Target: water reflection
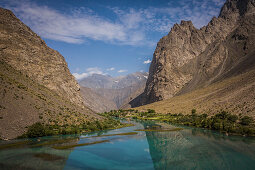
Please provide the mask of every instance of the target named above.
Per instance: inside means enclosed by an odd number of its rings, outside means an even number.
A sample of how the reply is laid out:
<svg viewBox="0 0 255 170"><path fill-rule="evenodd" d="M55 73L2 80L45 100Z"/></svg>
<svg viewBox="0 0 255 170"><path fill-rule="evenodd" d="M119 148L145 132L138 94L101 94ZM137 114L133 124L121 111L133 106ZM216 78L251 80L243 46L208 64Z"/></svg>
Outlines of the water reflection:
<svg viewBox="0 0 255 170"><path fill-rule="evenodd" d="M177 127L164 123L160 123L147 121L143 122L137 121L134 127L130 127L107 131L98 132L90 135L103 135L99 137L91 137L87 138L87 135L75 136L59 136L42 138L41 141L33 141L32 144L26 142L22 147L16 147L0 149L0 169L67 169L121 169L119 170L133 169L187 169L255 169L255 138L251 138L234 136L228 136L216 132L200 129L184 127L182 131L169 131L165 132L155 131L140 131L132 135L115 135L111 136L110 134L116 134L134 132L138 129L149 128L156 128L160 127L164 129L175 128ZM63 150L53 149L52 146L81 144L91 142L101 141L102 140L106 140L110 141L93 145L83 146ZM67 143L62 143L63 140L69 142Z"/></svg>
<svg viewBox="0 0 255 170"><path fill-rule="evenodd" d="M33 148L34 144L38 144L38 142L32 141L32 144L28 145L24 145L16 148L15 147L3 149L0 150L0 169L3 170L10 170L8 169L15 170L13 169L20 170L18 169L26 170L35 169L60 170L64 168L69 156L72 151L73 150L56 150L46 145L42 147L34 147ZM48 141L55 141L54 137L50 138L46 138L42 141L50 142ZM77 141L72 141L69 143L74 144L78 142L79 141L75 140ZM58 137L58 139L61 139L63 137Z"/></svg>
<svg viewBox="0 0 255 170"><path fill-rule="evenodd" d="M149 144L150 152L154 165L154 169L243 169L255 169L255 143L254 138L246 138L234 136L228 136L214 132L206 130L193 128L186 128L182 131L168 132L146 132L146 136ZM148 127L148 121L143 125Z"/></svg>

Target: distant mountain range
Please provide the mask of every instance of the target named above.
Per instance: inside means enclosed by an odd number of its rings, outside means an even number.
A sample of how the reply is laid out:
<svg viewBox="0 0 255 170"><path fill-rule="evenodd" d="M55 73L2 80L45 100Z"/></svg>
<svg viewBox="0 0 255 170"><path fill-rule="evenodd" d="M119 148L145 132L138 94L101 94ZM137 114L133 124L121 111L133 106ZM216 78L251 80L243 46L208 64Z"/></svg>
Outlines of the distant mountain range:
<svg viewBox="0 0 255 170"><path fill-rule="evenodd" d="M139 95L144 91L145 85L148 77L148 73L144 72L138 72L124 76L118 77L112 77L108 75L104 75L94 74L79 81L81 88L81 92L85 100L85 103L97 112L101 112L118 109L124 107L126 108L131 106L127 105L129 101L133 99ZM88 97L92 95L94 97Z"/></svg>

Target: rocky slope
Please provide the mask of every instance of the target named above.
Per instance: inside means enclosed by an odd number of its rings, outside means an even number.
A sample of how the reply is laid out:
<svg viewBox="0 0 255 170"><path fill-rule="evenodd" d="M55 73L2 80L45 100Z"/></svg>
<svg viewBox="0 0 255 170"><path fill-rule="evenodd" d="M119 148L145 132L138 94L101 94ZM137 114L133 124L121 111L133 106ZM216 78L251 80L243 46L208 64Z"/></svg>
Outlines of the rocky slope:
<svg viewBox="0 0 255 170"><path fill-rule="evenodd" d="M54 125L76 125L101 118L83 104L83 99L80 94L79 89L79 85L71 74L63 57L56 51L48 47L44 41L18 19L11 11L0 8L0 138L12 139L24 133L27 127L37 122Z"/></svg>
<svg viewBox="0 0 255 170"><path fill-rule="evenodd" d="M80 88L78 84L70 72L63 56L56 51L48 47L42 39L37 35L28 27L17 18L11 11L1 8L0 9L0 58L10 65L15 69L20 71L45 86L52 90L56 91L60 95L65 96L73 102L83 107L83 100L79 92Z"/></svg>
<svg viewBox="0 0 255 170"><path fill-rule="evenodd" d="M89 88L85 87L81 87L81 93L84 99L84 101L85 105L89 106L92 110L98 113L102 113L106 111L115 110L117 110L117 107L115 102L104 97L105 96L100 95L93 90Z"/></svg>
<svg viewBox="0 0 255 170"><path fill-rule="evenodd" d="M168 35L164 37L158 42L150 68L149 76L144 93L130 103L133 107L151 103L158 101L167 99L190 92L197 89L207 87L212 84L222 81L226 79L254 69L255 61L255 0L227 0L222 8L218 18L214 17L208 24L200 29L196 29L193 25L191 21L182 21L181 24L175 24ZM246 86L244 82L240 83L240 87Z"/></svg>
<svg viewBox="0 0 255 170"><path fill-rule="evenodd" d="M79 82L81 86L87 88L82 88L81 92L83 95L86 103L90 103L89 105L97 112L101 112L113 110L121 108L130 108L129 101L133 99L139 95L144 91L145 85L148 75L148 73L136 72L137 73L130 74L126 76L117 77L113 77L106 75L101 75L95 74L84 79Z"/></svg>
<svg viewBox="0 0 255 170"><path fill-rule="evenodd" d="M0 60L0 129L0 137L3 139L12 139L23 134L26 130L26 126L27 127L37 122L42 122L46 124L69 125L78 125L87 121L91 121L97 119L101 118L89 109L80 107L71 102L64 97L59 95L54 91L49 89L46 87L41 85L24 74L16 70L4 61Z"/></svg>
<svg viewBox="0 0 255 170"><path fill-rule="evenodd" d="M207 113L205 114L211 115L219 113L223 110L228 112L232 114L240 115L246 115L255 118L255 67L251 71L238 75L210 85L206 87L197 89L187 93L164 100L156 102L136 108L141 111L147 111L147 109L154 109L157 113L190 114L192 109L196 109L197 113L200 114Z"/></svg>

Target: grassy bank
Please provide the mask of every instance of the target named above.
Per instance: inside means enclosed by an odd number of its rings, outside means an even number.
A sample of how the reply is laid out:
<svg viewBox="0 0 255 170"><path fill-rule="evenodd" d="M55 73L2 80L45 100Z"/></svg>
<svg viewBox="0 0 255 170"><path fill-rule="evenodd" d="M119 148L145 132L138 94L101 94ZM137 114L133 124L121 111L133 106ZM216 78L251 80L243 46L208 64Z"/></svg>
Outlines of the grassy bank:
<svg viewBox="0 0 255 170"><path fill-rule="evenodd" d="M124 110L112 111L104 114L108 116L116 117L121 118L130 118L142 120L150 120L168 122L174 124L202 128L219 131L228 134L236 135L251 136L255 136L255 130L254 121L252 117L239 115L233 115L224 111L221 112L214 115L200 114L196 114L196 110L194 109L191 110L191 114L187 115L179 114L161 114L155 113L155 111L150 109L146 112L140 112L136 110L130 109L128 110Z"/></svg>
<svg viewBox="0 0 255 170"><path fill-rule="evenodd" d="M103 121L99 121L89 122L79 125L65 125L61 126L57 124L53 125L43 124L39 122L36 123L32 125L27 128L27 132L18 138L33 138L47 136L59 135L74 134L80 134L85 133L110 129L116 129L124 127L132 126L132 124L128 124L122 123L120 121L110 118L108 118Z"/></svg>

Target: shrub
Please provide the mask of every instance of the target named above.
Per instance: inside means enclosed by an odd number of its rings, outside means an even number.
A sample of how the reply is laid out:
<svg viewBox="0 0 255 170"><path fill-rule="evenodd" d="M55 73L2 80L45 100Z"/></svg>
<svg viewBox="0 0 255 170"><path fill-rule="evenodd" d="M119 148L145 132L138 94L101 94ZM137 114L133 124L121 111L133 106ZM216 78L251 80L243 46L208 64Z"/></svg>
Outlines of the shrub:
<svg viewBox="0 0 255 170"><path fill-rule="evenodd" d="M229 115L228 118L228 120L234 123L238 120L238 116L236 115Z"/></svg>
<svg viewBox="0 0 255 170"><path fill-rule="evenodd" d="M251 125L249 124L253 123L253 119L252 118L248 116L243 116L245 117L241 118L240 124L245 125Z"/></svg>
<svg viewBox="0 0 255 170"><path fill-rule="evenodd" d="M46 135L45 127L40 123L38 122L29 127L27 133L26 132L27 137L32 138L37 137L41 137Z"/></svg>
<svg viewBox="0 0 255 170"><path fill-rule="evenodd" d="M156 113L155 110L152 109L148 109L148 113Z"/></svg>
<svg viewBox="0 0 255 170"><path fill-rule="evenodd" d="M191 111L192 115L196 114L196 109L192 109Z"/></svg>

